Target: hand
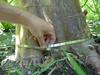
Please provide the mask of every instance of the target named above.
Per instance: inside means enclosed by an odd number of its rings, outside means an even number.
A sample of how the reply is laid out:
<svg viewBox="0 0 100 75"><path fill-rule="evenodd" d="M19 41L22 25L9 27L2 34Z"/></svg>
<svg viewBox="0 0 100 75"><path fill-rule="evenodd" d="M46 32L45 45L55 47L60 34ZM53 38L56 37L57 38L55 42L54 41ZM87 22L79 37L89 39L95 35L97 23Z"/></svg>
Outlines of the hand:
<svg viewBox="0 0 100 75"><path fill-rule="evenodd" d="M29 28L29 29L34 37L36 37L36 38L38 41L40 46L48 46L46 45L50 44L54 43L56 39L55 34L54 28L53 25L52 25L49 23L48 23L41 19L35 16L32 16L30 19L30 23L28 24L31 24Z"/></svg>

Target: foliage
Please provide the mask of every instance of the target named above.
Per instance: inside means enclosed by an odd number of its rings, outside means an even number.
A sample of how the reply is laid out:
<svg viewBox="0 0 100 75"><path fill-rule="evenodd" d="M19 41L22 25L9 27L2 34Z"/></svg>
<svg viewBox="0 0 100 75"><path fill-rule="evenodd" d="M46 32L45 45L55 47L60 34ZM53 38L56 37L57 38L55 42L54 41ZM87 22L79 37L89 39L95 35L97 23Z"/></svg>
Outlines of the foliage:
<svg viewBox="0 0 100 75"><path fill-rule="evenodd" d="M60 59L56 59L52 58L48 60L46 60L43 64L37 65L39 64L32 64L34 65L30 64L27 64L27 66L23 68L19 66L20 65L14 62L9 62L11 63L7 65L9 66L6 65L6 69L8 66L8 70L6 71L8 75L13 74L24 75L24 73L28 73L26 74L30 73L30 75L43 75L41 74L45 75L43 74L46 73L46 75L50 73L52 70L53 69L54 69L52 73L55 72L58 67L61 68L57 70L59 70L59 74L61 70L61 74L60 75L64 74L65 75L93 75L95 74L90 74L93 72L90 73L86 67L82 67L85 65L81 63L84 61L79 60L76 55L75 57L74 55L70 53L66 53L64 49L62 47L62 51L61 49L63 56L64 57ZM57 67L56 68L56 69L53 68Z"/></svg>
<svg viewBox="0 0 100 75"><path fill-rule="evenodd" d="M55 49L56 51L56 48L52 48L48 51L51 51L48 53L52 53L49 55L51 55L49 59L44 62L44 63L39 65L37 64L26 64L28 65L24 66L24 70L21 66L20 68L20 65L15 62L11 62L9 61L5 62L8 64L3 63L4 68L7 68L8 66L8 70L6 72L8 71L7 75L8 74L13 74L24 75L24 73L30 73L32 75L40 75L46 73L46 75L50 73L51 73L52 69L54 69L52 73L56 71L57 67L57 65L60 69L57 70L62 73L59 75L62 75L63 72L64 74L64 75L68 74L66 75L95 75L90 73L92 73L95 71L89 71L89 67L88 70L86 66L83 62L85 61L78 59L78 58L77 56L71 53L68 53L62 46L61 50L59 47L59 51L61 52L62 58L60 59L55 59L55 57L56 56L52 55L56 53ZM67 42L66 45L68 44L72 44L73 44L73 40L72 43L71 42ZM79 43L79 41L74 42L77 43ZM53 68L55 68L56 66L56 69Z"/></svg>
<svg viewBox="0 0 100 75"><path fill-rule="evenodd" d="M13 33L9 32L8 33L6 32L7 33L3 32L0 36L0 62L3 58L4 60L4 56L5 57L8 55L12 54L14 51L14 47L15 39L15 35Z"/></svg>
<svg viewBox="0 0 100 75"><path fill-rule="evenodd" d="M53 58L45 61L43 64L39 65L34 65L36 64L32 65L33 64L29 65L26 65L28 66L23 69L21 67L20 68L18 64L14 62L9 64L8 65L8 73L6 74L10 74L8 75L13 74L24 75L25 72L23 71L26 71L25 68L27 69L28 68L27 74L28 73L29 73L30 71L31 75L40 75L44 73L48 73L46 74L50 73L50 72L54 67L58 68L56 67L57 65L60 66L61 69L62 67L64 71L65 69L65 74L64 75L67 73L69 74L67 75L87 75L87 71L86 73L85 70L82 70L82 66L81 68L80 63L76 62L77 61L75 57L74 59L72 55L71 57L69 53L68 54L66 53L68 56L65 56L61 59L56 60ZM73 64L73 66L72 67L68 67L71 65ZM60 73L60 69L59 70ZM62 75L62 73L60 74Z"/></svg>
<svg viewBox="0 0 100 75"><path fill-rule="evenodd" d="M14 50L15 38L15 28L14 24L6 22L1 22L0 25L0 61L6 56L11 54ZM13 4L13 1L15 0L4 0L6 3Z"/></svg>
<svg viewBox="0 0 100 75"><path fill-rule="evenodd" d="M100 3L99 5L100 1L100 0L80 0L82 9L85 10L87 10L88 11L87 20L100 20L100 13L99 15L100 12L100 8L99 10L100 6Z"/></svg>
<svg viewBox="0 0 100 75"><path fill-rule="evenodd" d="M98 36L100 36L100 8L99 10L100 6L100 0L80 0L81 5L82 9L82 10L86 10L88 13L86 17L86 20L88 25L90 29L90 31L93 35Z"/></svg>

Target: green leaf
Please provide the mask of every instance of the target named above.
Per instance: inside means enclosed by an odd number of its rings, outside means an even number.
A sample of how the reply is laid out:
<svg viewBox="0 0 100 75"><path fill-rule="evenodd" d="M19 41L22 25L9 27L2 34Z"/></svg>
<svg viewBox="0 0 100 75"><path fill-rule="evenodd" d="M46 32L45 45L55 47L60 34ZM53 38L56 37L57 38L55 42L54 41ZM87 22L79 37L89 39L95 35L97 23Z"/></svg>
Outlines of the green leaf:
<svg viewBox="0 0 100 75"><path fill-rule="evenodd" d="M74 54L68 53L63 49L65 48L61 48L63 56L65 56L67 61L67 58L69 62L74 70L77 74L78 75L86 75L88 74L84 71L86 70L82 70L84 69L80 66L80 64L75 60L76 59L71 56Z"/></svg>

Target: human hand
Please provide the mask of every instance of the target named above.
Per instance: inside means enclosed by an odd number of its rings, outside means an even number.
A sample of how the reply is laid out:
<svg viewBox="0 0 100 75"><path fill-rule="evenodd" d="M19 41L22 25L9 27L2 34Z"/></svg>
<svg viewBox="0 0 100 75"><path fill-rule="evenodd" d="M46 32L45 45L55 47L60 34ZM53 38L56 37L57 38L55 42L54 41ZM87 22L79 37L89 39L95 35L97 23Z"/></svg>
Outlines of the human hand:
<svg viewBox="0 0 100 75"><path fill-rule="evenodd" d="M41 19L35 16L33 16L30 18L30 22L29 25L30 23L29 29L34 37L38 40L39 44L39 45L44 47L48 45L49 44L51 44L55 42L56 38L54 29L53 25L52 25L49 23L48 23Z"/></svg>

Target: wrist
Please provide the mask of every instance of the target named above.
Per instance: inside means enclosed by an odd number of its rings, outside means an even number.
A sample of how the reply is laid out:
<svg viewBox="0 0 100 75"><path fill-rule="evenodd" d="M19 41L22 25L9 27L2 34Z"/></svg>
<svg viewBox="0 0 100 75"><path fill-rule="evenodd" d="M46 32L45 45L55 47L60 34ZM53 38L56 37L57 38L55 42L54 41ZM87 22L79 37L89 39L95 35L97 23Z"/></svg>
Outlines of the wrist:
<svg viewBox="0 0 100 75"><path fill-rule="evenodd" d="M23 24L25 26L29 25L30 21L30 18L29 17L26 13L22 12L24 13L19 13L19 18L21 22L21 24Z"/></svg>

